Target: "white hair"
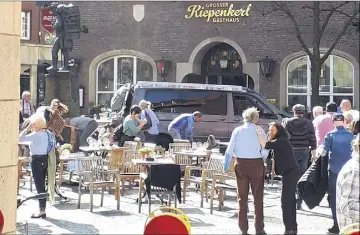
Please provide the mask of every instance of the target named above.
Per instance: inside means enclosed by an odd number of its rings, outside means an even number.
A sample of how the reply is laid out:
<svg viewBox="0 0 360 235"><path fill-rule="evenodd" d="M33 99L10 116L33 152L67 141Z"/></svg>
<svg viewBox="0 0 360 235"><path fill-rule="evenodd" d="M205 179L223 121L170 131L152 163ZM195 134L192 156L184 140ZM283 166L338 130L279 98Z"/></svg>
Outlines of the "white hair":
<svg viewBox="0 0 360 235"><path fill-rule="evenodd" d="M28 91L24 91L22 94L22 98L24 98L26 96L30 96L30 92Z"/></svg>
<svg viewBox="0 0 360 235"><path fill-rule="evenodd" d="M147 109L148 107L148 102L146 100L142 100L139 102L139 106L141 110Z"/></svg>
<svg viewBox="0 0 360 235"><path fill-rule="evenodd" d="M323 107L319 106L315 106L313 109L313 113L323 113Z"/></svg>
<svg viewBox="0 0 360 235"><path fill-rule="evenodd" d="M353 116L351 112L352 111L347 111L343 113L344 117L347 121L352 122L353 120Z"/></svg>
<svg viewBox="0 0 360 235"><path fill-rule="evenodd" d="M255 123L257 122L259 118L259 114L258 110L254 107L250 107L252 108L249 108L243 111L242 116L244 120L244 122Z"/></svg>

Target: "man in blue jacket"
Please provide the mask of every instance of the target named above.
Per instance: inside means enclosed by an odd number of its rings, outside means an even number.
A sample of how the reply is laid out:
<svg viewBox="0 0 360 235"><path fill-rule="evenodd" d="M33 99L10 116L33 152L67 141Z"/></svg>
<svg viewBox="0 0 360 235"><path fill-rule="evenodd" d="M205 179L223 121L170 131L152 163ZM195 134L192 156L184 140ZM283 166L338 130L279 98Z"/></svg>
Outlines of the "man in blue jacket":
<svg viewBox="0 0 360 235"><path fill-rule="evenodd" d="M327 153L329 157L328 170L329 175L328 177L329 187L330 203L333 220L333 227L328 230L328 234L339 234L339 228L336 216L336 184L338 175L340 171L347 161L351 159L351 144L354 136L351 132L344 128L344 118L343 114L336 113L332 116L335 129L327 133L324 140L323 149L320 156L326 156Z"/></svg>
<svg viewBox="0 0 360 235"><path fill-rule="evenodd" d="M192 129L195 122L199 122L202 115L202 113L198 111L197 111L192 114L182 114L177 117L170 123L168 127L168 131L170 135L173 139L188 139L192 144L193 140L193 133Z"/></svg>

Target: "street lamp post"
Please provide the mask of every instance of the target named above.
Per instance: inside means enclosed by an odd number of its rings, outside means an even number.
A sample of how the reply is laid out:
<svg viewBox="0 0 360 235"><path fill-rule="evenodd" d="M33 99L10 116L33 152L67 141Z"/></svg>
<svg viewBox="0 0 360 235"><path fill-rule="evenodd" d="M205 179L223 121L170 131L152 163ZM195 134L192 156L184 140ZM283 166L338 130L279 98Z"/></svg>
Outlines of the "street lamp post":
<svg viewBox="0 0 360 235"><path fill-rule="evenodd" d="M275 60L268 58L268 56L265 56L267 57L263 59L259 61L258 60L262 74L269 80L269 78L271 75L272 74L275 63Z"/></svg>

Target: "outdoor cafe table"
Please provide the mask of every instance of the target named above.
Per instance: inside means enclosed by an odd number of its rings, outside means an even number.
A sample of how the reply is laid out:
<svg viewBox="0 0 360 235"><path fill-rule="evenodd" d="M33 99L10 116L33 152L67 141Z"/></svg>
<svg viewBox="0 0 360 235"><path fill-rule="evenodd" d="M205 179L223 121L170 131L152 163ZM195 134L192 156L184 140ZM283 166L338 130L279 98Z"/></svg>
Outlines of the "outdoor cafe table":
<svg viewBox="0 0 360 235"><path fill-rule="evenodd" d="M175 164L175 163L172 159L154 158L154 161L148 161L145 159L132 159L132 163L136 165L140 165L150 167L154 165L162 165L171 164ZM141 201L146 195L146 190L144 190L144 195L141 195L142 184L142 180L140 180L139 183L139 190L137 202L138 202L139 212L140 214ZM151 173L150 176L151 178Z"/></svg>

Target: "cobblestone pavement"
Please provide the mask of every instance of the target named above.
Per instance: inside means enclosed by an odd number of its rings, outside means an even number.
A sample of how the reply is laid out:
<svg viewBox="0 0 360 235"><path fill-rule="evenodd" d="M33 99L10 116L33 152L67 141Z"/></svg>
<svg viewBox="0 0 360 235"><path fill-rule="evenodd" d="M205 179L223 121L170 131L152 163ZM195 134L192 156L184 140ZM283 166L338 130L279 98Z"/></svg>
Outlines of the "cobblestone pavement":
<svg viewBox="0 0 360 235"><path fill-rule="evenodd" d="M46 219L30 219L31 214L37 210L38 204L36 200L29 200L19 208L17 217L18 221L28 221L28 234L143 234L144 224L147 217L148 205L143 203L141 215L137 211L137 205L135 201L137 194L137 189L130 189L125 191L125 195L121 197L120 211L116 211L116 202L113 194L105 195L103 207L99 207L100 203L100 194L95 194L94 199L94 210L92 214L89 210L89 195L86 191L82 197L82 208L77 210L77 187L72 187L63 185L61 189L64 195L70 198L70 202L64 203L57 202L52 206L48 206ZM228 192L225 198L225 206L222 211L218 211L217 205L218 201L214 201L215 210L213 215L210 215L208 203L204 202L204 208L200 208L200 195L190 188L186 203L178 205L190 218L192 227L191 234L240 234L237 224L237 214L236 197L234 193ZM330 208L328 208L326 199L324 199L320 206L310 211L304 206L302 211L298 211L297 217L299 234L323 234L332 224ZM275 182L273 186L267 185L265 190L264 203L265 229L268 234L282 234L284 230L282 222L282 215L280 202L281 188L281 182ZM250 195L249 208L249 233L254 235L252 198ZM28 183L20 189L20 196L24 197L33 195L28 188ZM152 202L152 210L158 207L157 201Z"/></svg>

